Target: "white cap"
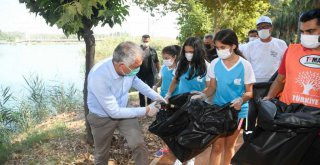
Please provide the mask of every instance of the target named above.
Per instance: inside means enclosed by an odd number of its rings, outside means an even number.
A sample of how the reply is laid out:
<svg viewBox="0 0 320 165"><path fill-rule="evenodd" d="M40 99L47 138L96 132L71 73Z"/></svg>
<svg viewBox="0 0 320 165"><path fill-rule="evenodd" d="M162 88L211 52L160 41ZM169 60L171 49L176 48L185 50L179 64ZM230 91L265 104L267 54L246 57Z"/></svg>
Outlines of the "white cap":
<svg viewBox="0 0 320 165"><path fill-rule="evenodd" d="M261 23L270 23L272 26L272 21L269 17L265 16L261 16L256 22L256 26L257 25Z"/></svg>

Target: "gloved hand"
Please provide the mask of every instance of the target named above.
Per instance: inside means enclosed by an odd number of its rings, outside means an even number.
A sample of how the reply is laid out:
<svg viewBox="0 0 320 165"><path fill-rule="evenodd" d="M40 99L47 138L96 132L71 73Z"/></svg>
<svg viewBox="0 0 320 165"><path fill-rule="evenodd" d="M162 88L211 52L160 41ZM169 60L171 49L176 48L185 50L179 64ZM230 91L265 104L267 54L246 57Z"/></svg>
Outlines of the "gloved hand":
<svg viewBox="0 0 320 165"><path fill-rule="evenodd" d="M157 86L155 84L152 88L153 90L157 92Z"/></svg>
<svg viewBox="0 0 320 165"><path fill-rule="evenodd" d="M170 96L171 98L171 93L169 91L164 98L168 104L169 101Z"/></svg>
<svg viewBox="0 0 320 165"><path fill-rule="evenodd" d="M154 102L149 105L148 106L150 110L149 111L147 114L149 117L153 117L154 116L158 113L161 106L159 102L156 101Z"/></svg>
<svg viewBox="0 0 320 165"><path fill-rule="evenodd" d="M230 107L234 107L236 110L240 110L243 103L243 99L240 97L235 99L230 103L232 103Z"/></svg>
<svg viewBox="0 0 320 165"><path fill-rule="evenodd" d="M157 92L157 98L154 100L160 103L162 102L166 104L168 104L168 101L159 94Z"/></svg>
<svg viewBox="0 0 320 165"><path fill-rule="evenodd" d="M207 95L205 93L197 91L194 91L190 93L194 95L189 99L194 100L198 100L205 101L207 99Z"/></svg>

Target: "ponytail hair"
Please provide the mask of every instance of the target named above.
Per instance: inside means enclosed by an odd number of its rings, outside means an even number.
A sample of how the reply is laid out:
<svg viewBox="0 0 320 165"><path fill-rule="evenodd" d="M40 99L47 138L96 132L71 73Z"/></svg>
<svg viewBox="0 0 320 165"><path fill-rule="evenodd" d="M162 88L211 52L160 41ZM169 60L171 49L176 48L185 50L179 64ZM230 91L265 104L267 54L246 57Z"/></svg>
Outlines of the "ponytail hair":
<svg viewBox="0 0 320 165"><path fill-rule="evenodd" d="M226 45L231 45L229 46L236 45L236 48L234 49L234 53L240 56L245 59L246 59L243 55L241 51L239 49L239 44L237 36L233 30L229 29L224 29L220 31L215 35L214 42L218 41Z"/></svg>

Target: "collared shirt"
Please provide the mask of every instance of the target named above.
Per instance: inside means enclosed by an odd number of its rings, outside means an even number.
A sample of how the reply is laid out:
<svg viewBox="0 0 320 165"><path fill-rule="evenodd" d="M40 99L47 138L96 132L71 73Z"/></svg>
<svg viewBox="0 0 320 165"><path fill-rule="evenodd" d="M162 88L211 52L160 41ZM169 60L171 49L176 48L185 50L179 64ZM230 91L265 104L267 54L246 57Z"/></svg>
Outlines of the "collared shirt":
<svg viewBox="0 0 320 165"><path fill-rule="evenodd" d="M130 88L132 87L152 100L156 100L159 95L147 85L143 82L136 76L122 76L118 75L115 69L111 58L107 58L94 66L91 70L88 76L88 97L87 101L88 107L90 112L102 117L121 118L132 118L145 115L146 111L146 107L142 107L128 108L126 107L128 102Z"/></svg>

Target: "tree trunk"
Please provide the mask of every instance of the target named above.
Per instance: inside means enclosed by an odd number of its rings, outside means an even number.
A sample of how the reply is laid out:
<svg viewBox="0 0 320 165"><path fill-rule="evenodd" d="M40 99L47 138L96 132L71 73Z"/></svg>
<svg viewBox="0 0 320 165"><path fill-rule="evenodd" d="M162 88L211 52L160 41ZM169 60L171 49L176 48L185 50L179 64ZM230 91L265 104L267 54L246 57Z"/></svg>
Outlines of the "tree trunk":
<svg viewBox="0 0 320 165"><path fill-rule="evenodd" d="M95 39L93 33L93 32L91 29L92 26L89 26L92 24L87 22L88 23L83 23L85 24L83 36L86 46L86 54L85 59L86 57L85 66L85 77L83 93L85 117L86 134L87 138L87 143L91 145L94 143L93 138L91 131L91 129L86 117L89 112L89 110L87 104L87 97L88 93L87 88L87 80L90 69L92 68L94 64L95 48Z"/></svg>

